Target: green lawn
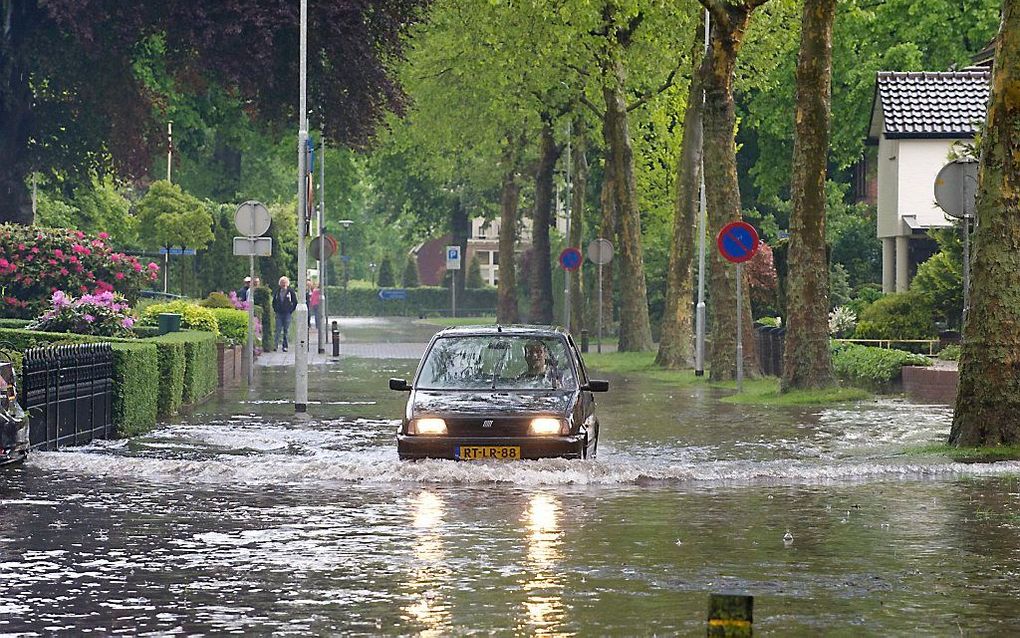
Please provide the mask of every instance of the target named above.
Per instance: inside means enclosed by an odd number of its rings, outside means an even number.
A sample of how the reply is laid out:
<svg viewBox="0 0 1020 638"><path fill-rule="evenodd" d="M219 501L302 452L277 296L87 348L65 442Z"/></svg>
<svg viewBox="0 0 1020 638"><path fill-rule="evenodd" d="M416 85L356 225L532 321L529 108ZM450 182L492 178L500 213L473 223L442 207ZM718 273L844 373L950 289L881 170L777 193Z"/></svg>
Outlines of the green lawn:
<svg viewBox="0 0 1020 638"><path fill-rule="evenodd" d="M957 447L946 444L934 444L908 449L904 454L912 456L925 456L934 455L945 456L955 461L964 462L989 462L1011 460L1020 460L1020 445L989 447Z"/></svg>
<svg viewBox="0 0 1020 638"><path fill-rule="evenodd" d="M760 405L824 405L868 399L874 396L866 390L850 387L839 387L822 390L799 390L781 394L779 390L779 380L773 376L754 379L745 379L742 392L725 397L721 401L729 403ZM644 353L626 352L622 353L590 353L583 356L586 364L596 376L600 373L619 375L632 375L677 385L704 384L711 387L736 390L736 382L709 383L708 376L696 377L693 370L667 370L655 365L655 353Z"/></svg>

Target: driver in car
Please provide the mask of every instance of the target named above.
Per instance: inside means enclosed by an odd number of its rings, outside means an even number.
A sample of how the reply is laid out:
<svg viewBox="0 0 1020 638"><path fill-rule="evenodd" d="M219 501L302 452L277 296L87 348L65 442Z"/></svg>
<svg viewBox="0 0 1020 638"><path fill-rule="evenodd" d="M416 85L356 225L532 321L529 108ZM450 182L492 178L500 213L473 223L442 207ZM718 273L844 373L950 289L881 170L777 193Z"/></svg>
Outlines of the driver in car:
<svg viewBox="0 0 1020 638"><path fill-rule="evenodd" d="M538 340L532 340L525 343L524 356L527 367L526 371L518 378L530 386L558 388L561 384L561 376L556 366L549 361L550 357L549 351L545 344Z"/></svg>

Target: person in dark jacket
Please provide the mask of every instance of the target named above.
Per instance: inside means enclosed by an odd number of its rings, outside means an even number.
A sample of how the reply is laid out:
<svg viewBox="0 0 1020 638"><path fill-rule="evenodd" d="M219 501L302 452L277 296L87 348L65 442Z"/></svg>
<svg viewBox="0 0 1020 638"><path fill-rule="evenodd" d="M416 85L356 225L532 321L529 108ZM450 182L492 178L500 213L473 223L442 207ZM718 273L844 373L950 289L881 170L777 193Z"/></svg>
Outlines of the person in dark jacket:
<svg viewBox="0 0 1020 638"><path fill-rule="evenodd" d="M296 310L298 303L296 293L290 287L289 277L283 276L279 280L279 287L273 297L272 306L276 316L276 329L274 335L274 351L279 346L281 337L284 353L288 348L288 334L292 313Z"/></svg>

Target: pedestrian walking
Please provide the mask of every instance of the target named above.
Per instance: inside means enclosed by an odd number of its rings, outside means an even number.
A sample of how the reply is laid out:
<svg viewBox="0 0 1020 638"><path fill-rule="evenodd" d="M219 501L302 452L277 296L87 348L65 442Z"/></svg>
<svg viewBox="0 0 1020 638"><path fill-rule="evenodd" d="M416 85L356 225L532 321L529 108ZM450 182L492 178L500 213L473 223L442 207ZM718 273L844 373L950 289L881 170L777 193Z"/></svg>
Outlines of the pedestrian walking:
<svg viewBox="0 0 1020 638"><path fill-rule="evenodd" d="M316 329L320 324L321 318L319 314L321 307L321 292L317 283L313 282L309 283L310 288L308 306L309 304L309 328L313 319L314 317Z"/></svg>
<svg viewBox="0 0 1020 638"><path fill-rule="evenodd" d="M279 287L273 297L272 307L276 315L276 330L274 334L274 350L278 349L282 336L282 346L285 353L288 349L288 334L292 315L298 304L296 293L290 287L290 279L283 275L279 280Z"/></svg>
<svg viewBox="0 0 1020 638"><path fill-rule="evenodd" d="M247 301L249 292L251 288L251 277L247 275L244 279L244 284L242 288L238 290L236 294L237 298L241 301Z"/></svg>

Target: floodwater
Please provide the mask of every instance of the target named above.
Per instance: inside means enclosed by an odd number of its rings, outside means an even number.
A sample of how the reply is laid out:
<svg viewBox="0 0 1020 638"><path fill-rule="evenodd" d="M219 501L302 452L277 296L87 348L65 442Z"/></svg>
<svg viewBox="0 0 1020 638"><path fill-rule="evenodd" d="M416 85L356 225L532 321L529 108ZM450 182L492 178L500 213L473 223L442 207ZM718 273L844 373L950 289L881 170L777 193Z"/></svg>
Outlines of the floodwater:
<svg viewBox="0 0 1020 638"><path fill-rule="evenodd" d="M946 438L950 410L891 398L830 409L766 408L718 403L725 391L611 377L613 391L600 397L602 436L598 460L491 463L398 462L393 437L405 394L386 390L388 376L411 376L415 361L347 358L312 370L309 421L291 417L292 370L262 369L256 394L232 390L175 423L133 440L108 442L73 451L34 454L26 465L0 475L0 635L181 634L582 636L703 635L708 593L738 589L755 595L755 628L759 635L812 636L1020 635L1020 607L1015 588L1020 569L1020 463L969 465L906 452ZM426 338L430 328L381 322L345 325L348 338L408 342Z"/></svg>

